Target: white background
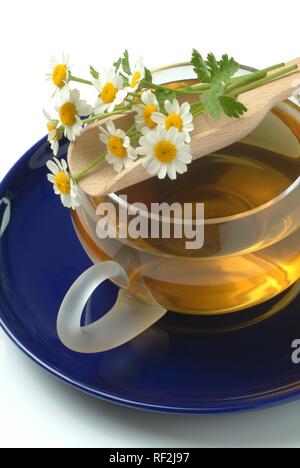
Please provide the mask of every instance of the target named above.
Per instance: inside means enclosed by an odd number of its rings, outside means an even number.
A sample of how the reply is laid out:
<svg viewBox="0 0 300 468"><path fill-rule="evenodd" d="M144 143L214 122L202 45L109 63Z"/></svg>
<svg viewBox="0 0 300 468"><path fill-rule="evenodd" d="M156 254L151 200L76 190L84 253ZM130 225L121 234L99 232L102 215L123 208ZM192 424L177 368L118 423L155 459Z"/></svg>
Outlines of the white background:
<svg viewBox="0 0 300 468"><path fill-rule="evenodd" d="M254 0L250 2L214 0L209 2L191 1L146 1L52 0L48 2L32 0L2 2L0 22L0 78L1 128L0 175L1 179L14 162L45 133L44 120L40 110L44 105L51 110L48 84L44 82L44 75L49 69L49 60L52 55L58 55L65 51L70 53L77 75L85 74L89 63L99 68L109 65L127 46L133 57L144 56L146 63L150 68L170 63L188 60L193 46L204 53L212 51L218 55L227 52L243 63L259 68L297 57L300 53L300 5L294 0L281 2ZM186 417L150 414L119 407L89 398L53 379L22 355L0 330L0 445L4 447L236 447L280 446L289 447L300 447L300 402L261 412L238 415Z"/></svg>

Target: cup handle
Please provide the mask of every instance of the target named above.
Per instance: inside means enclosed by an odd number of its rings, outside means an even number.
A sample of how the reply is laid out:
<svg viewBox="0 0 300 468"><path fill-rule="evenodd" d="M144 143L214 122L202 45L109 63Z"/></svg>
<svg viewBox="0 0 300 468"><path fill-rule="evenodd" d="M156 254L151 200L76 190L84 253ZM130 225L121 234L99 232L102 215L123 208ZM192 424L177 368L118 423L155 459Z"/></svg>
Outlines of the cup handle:
<svg viewBox="0 0 300 468"><path fill-rule="evenodd" d="M148 305L128 295L126 290L120 290L116 303L109 312L97 321L85 327L81 327L81 318L88 299L98 286L107 279L121 279L128 285L128 277L124 269L117 263L113 261L106 261L93 266L83 273L72 286L66 295L60 308L57 321L57 330L59 338L66 347L76 352L89 354L106 351L120 346L136 337L164 316L167 311L158 305Z"/></svg>

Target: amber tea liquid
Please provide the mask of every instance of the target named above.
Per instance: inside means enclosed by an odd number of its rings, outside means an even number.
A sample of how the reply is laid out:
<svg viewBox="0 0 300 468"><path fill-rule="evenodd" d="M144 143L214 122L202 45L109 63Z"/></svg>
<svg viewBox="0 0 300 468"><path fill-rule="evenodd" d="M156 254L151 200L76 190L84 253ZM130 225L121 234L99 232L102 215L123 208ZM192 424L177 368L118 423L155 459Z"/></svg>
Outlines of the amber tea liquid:
<svg viewBox="0 0 300 468"><path fill-rule="evenodd" d="M264 218L254 217L250 226L253 231L253 242L247 230L235 231L232 240L230 230L224 233L218 219L244 215L269 203L290 187L300 175L300 126L296 116L298 110L289 105L291 112L280 108L273 110L255 132L244 140L215 154L201 158L190 166L188 172L175 182L154 178L123 191L130 203L141 202L149 206L153 202L205 203L205 220L210 221L205 228L205 243L201 250L185 250L185 239L128 239L125 243L129 259L131 250L138 259L130 272L131 284L129 290L144 301L144 290L141 286L141 278L159 304L173 311L196 314L216 314L237 311L263 302L281 293L300 278L300 228L285 237L285 225L270 233L264 225ZM104 240L101 245L102 258L114 258L110 244L117 241ZM266 236L273 236L272 242L266 247L261 248Z"/></svg>

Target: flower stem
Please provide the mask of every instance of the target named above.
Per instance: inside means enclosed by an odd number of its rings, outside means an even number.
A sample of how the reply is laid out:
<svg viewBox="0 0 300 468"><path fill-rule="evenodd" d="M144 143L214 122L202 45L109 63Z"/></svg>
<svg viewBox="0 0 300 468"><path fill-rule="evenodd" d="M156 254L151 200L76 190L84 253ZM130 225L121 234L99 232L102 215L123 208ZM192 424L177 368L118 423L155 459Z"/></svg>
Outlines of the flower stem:
<svg viewBox="0 0 300 468"><path fill-rule="evenodd" d="M103 161L106 156L106 153L101 155L91 163L91 164L84 168L84 169L73 176L72 176L74 181L76 182L85 175L92 169L98 165L101 161Z"/></svg>
<svg viewBox="0 0 300 468"><path fill-rule="evenodd" d="M298 65L296 65L292 66L286 67L279 71L275 73L270 74L263 78L257 80L252 83L247 84L243 86L239 87L230 93L233 97L237 97L239 95L264 85L282 76L292 72L298 69Z"/></svg>
<svg viewBox="0 0 300 468"><path fill-rule="evenodd" d="M82 123L85 124L91 123L96 121L99 120L105 119L115 115L117 115L127 111L130 110L130 106L125 106L117 108L116 109L116 110L110 113L100 114L94 116L83 120Z"/></svg>
<svg viewBox="0 0 300 468"><path fill-rule="evenodd" d="M93 83L91 81L76 77L71 75L70 77L70 81L74 81L80 83L86 84L88 85L92 85Z"/></svg>
<svg viewBox="0 0 300 468"><path fill-rule="evenodd" d="M252 73L240 76L233 78L232 82L226 87L226 93L230 92L238 86L266 77L268 73L279 68L285 67L285 63L280 63Z"/></svg>
<svg viewBox="0 0 300 468"><path fill-rule="evenodd" d="M170 92L175 92L177 95L178 93L178 89L174 89L167 86L162 85L158 85L154 83L146 82L144 82L143 85L144 87L149 89L153 89Z"/></svg>

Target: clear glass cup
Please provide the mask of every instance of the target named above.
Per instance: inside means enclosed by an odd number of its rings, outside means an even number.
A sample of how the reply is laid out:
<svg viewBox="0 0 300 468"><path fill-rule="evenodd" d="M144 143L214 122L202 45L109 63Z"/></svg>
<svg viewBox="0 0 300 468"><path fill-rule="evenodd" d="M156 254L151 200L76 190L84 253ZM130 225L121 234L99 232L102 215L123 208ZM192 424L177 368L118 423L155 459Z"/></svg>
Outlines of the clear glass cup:
<svg viewBox="0 0 300 468"><path fill-rule="evenodd" d="M101 265L114 265L115 272L104 277L110 277L122 288L126 289L127 310L135 310L135 317L130 326L126 326L120 320L120 311L124 306L124 296L116 308L113 323L114 330L127 328L122 337L124 343L160 318L168 310L184 314L211 315L230 313L258 305L276 296L288 288L300 278L300 177L296 178L285 190L263 204L226 217L211 217L204 220L204 246L197 251L186 250L184 246L187 239L177 239L170 243L167 239L147 242L137 239L100 239L96 233L99 218L96 214L97 204L109 201L118 208L125 202L116 194L112 194L101 200L94 200L83 193L83 205L72 213L73 224L83 247L99 270L99 281L94 280L94 286L103 280ZM182 64L157 71L154 75L157 82L164 83L190 80L194 77L191 65ZM296 124L300 121L300 110L293 102L285 102L280 105L277 112L281 119L289 118L289 126L295 134L295 139L300 139L299 129ZM90 279L83 282L82 289L77 286L73 290L83 298L78 309L79 318L85 301L94 288L85 288ZM91 339L87 339L85 344L78 348L78 318L77 320L77 335L69 346L82 352L91 352L87 343L91 343ZM93 350L99 350L99 338L104 329L102 322L95 334ZM211 164L218 164L217 156L211 155ZM276 128L268 137L275 138ZM137 321L137 315L140 322L133 328L132 323ZM64 342L68 342L63 331L61 335ZM143 307L148 307L148 313L143 314ZM116 339L112 339L110 343L118 344ZM143 324L143 316L148 318ZM244 72L250 69L244 66ZM139 302L130 303L131 299Z"/></svg>

